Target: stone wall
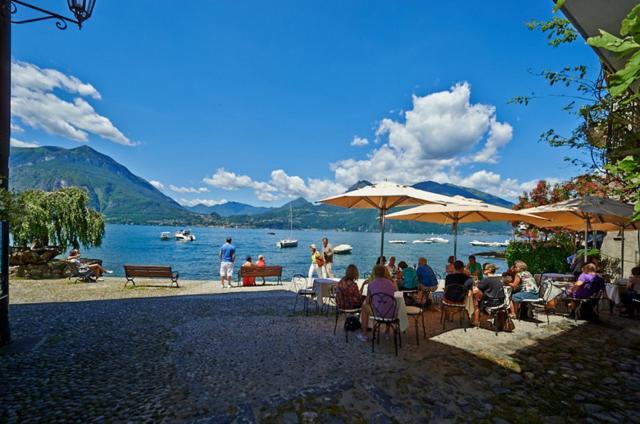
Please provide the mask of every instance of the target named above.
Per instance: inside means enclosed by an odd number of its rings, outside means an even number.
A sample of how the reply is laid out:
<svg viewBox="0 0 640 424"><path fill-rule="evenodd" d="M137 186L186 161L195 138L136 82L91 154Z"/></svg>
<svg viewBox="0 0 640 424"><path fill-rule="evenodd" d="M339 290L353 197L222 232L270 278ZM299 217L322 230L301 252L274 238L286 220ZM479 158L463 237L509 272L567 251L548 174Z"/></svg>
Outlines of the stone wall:
<svg viewBox="0 0 640 424"><path fill-rule="evenodd" d="M630 275L631 268L640 264L640 232L636 231L626 231L624 237L625 241L624 270L625 278ZM604 257L621 258L621 240L618 232L609 232L605 237L601 249L601 253Z"/></svg>
<svg viewBox="0 0 640 424"><path fill-rule="evenodd" d="M52 260L48 262L40 264L30 264L11 266L10 269L10 277L16 277L30 279L58 279L67 278L73 275L74 266L65 260ZM95 263L102 264L102 260L94 259L81 259L81 262L86 263Z"/></svg>

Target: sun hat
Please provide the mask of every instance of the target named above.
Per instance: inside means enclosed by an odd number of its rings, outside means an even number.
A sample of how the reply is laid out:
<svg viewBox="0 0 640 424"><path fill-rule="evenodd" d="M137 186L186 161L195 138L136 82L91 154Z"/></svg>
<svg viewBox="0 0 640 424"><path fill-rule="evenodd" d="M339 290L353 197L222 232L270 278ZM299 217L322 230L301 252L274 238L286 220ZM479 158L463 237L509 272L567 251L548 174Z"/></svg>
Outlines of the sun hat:
<svg viewBox="0 0 640 424"><path fill-rule="evenodd" d="M316 245L314 244L310 244L309 247L315 249L316 249Z"/></svg>

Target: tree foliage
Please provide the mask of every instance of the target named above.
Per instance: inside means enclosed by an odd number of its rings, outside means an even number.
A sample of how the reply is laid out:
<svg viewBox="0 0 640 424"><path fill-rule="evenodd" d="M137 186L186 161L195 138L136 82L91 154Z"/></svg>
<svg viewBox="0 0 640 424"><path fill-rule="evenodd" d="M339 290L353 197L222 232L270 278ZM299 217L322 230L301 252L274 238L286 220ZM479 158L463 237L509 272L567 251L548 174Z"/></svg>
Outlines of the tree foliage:
<svg viewBox="0 0 640 424"><path fill-rule="evenodd" d="M521 260L526 263L530 272L533 273L554 272L563 273L568 270L568 264L566 259L573 251L573 245L570 238L564 237L557 237L553 239L541 242L535 241L530 242L516 241L510 243L505 252L505 257L510 267L517 260Z"/></svg>
<svg viewBox="0 0 640 424"><path fill-rule="evenodd" d="M10 222L10 229L14 245L24 247L39 247L53 245L66 249L71 246L76 247L82 246L87 247L100 245L105 232L104 217L98 212L89 206L90 202L87 191L81 188L73 187L50 192L39 190L29 190L11 195L8 206L5 210Z"/></svg>

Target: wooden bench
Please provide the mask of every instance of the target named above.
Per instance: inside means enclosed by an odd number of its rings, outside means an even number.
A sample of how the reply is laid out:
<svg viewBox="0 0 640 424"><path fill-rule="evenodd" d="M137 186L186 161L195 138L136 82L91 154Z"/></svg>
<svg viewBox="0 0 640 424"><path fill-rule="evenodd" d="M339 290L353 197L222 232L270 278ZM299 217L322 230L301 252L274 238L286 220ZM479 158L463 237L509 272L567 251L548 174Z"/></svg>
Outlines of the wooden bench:
<svg viewBox="0 0 640 424"><path fill-rule="evenodd" d="M277 277L277 284L282 284L281 278L283 266L252 266L250 267L241 267L238 273L238 285L240 286L242 282L242 277L249 277L262 278L263 280L262 286L266 283L265 277Z"/></svg>
<svg viewBox="0 0 640 424"><path fill-rule="evenodd" d="M171 280L170 287L174 284L179 287L178 283L179 273L176 271L172 271L171 266L157 266L135 265L124 265L125 277L126 277L125 288L129 282L136 286L134 278L166 278Z"/></svg>

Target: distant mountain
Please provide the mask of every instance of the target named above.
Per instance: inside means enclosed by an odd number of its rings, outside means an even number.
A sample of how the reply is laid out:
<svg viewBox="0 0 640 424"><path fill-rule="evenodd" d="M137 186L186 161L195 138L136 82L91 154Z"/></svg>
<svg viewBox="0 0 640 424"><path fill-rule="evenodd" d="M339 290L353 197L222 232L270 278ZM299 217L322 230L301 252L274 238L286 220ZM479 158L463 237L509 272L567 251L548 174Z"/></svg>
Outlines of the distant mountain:
<svg viewBox="0 0 640 424"><path fill-rule="evenodd" d="M191 211L201 214L209 215L214 213L220 216L225 217L240 215L257 215L268 211L273 208L265 207L258 207L242 203L232 201L217 205L209 206L201 204L185 208Z"/></svg>
<svg viewBox="0 0 640 424"><path fill-rule="evenodd" d="M128 169L111 158L86 146L69 149L57 147L11 148L10 163L11 189L18 191L35 188L49 191L68 186L80 186L88 190L91 200L92 206L105 215L108 222L158 224L195 224L215 221L216 216L205 217L186 210L172 199L162 193L145 180L131 173Z"/></svg>
<svg viewBox="0 0 640 424"><path fill-rule="evenodd" d="M280 207L271 209L265 213L254 215L231 216L226 218L226 224L250 227L278 229L288 229L290 224L290 206L293 213L293 229L310 229L356 231L379 231L379 212L372 209L350 209L320 204L315 205L302 198L298 198ZM387 231L391 232L412 233L440 233L449 231L450 227L435 224L405 221L387 221ZM460 226L461 231L483 231L497 233L504 233L510 229L510 224L501 222L489 223L468 224Z"/></svg>
<svg viewBox="0 0 640 424"><path fill-rule="evenodd" d="M458 195L473 199L477 199L490 204L509 208L513 207L513 203L499 197L471 188L463 187L448 183L439 183L432 181L425 181L413 185L415 188L439 194L450 196L454 196Z"/></svg>

